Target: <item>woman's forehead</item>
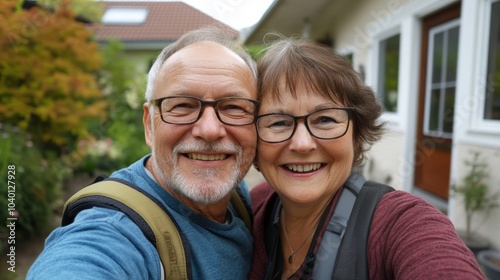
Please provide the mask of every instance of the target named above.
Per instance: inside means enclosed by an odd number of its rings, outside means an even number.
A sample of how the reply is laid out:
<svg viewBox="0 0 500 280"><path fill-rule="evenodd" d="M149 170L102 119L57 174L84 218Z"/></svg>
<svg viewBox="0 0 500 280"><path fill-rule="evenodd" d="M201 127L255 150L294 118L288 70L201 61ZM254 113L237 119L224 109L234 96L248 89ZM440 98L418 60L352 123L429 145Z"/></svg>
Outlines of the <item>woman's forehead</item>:
<svg viewBox="0 0 500 280"><path fill-rule="evenodd" d="M295 102L299 100L306 102L312 98L321 101L335 104L340 106L342 103L337 95L332 92L326 92L319 86L314 85L312 82L297 81L293 84L288 83L284 77L281 77L276 87L268 87L265 91L261 93L262 103L270 102L277 105L285 104L288 102Z"/></svg>

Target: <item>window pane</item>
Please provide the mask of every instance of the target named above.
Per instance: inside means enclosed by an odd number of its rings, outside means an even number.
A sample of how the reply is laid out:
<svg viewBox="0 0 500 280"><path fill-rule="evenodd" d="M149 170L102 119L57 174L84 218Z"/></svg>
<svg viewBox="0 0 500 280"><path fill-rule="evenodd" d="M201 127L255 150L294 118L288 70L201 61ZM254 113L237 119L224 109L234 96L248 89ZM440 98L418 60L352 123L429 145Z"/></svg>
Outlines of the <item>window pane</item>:
<svg viewBox="0 0 500 280"><path fill-rule="evenodd" d="M386 111L393 112L397 112L397 102L399 63L399 54L400 36L399 34L380 42L380 48L379 83L378 92L379 98Z"/></svg>
<svg viewBox="0 0 500 280"><path fill-rule="evenodd" d="M443 55L443 50L444 32L439 32L441 33L437 33L434 37L434 43L432 53L433 57L432 72L432 83L437 83L441 82L442 69Z"/></svg>
<svg viewBox="0 0 500 280"><path fill-rule="evenodd" d="M436 90L432 90L431 95L430 108L429 117L428 130L431 131L438 132L439 130L439 122L440 94L440 90L438 89L434 89Z"/></svg>
<svg viewBox="0 0 500 280"><path fill-rule="evenodd" d="M448 31L448 39L447 58L447 62L446 81L456 81L457 67L458 54L459 34L459 28L458 26L453 28Z"/></svg>
<svg viewBox="0 0 500 280"><path fill-rule="evenodd" d="M487 119L500 120L500 2L496 1L492 6L491 12L490 29L489 49L488 56L488 63L487 82L485 104L485 109L484 118Z"/></svg>
<svg viewBox="0 0 500 280"><path fill-rule="evenodd" d="M447 88L445 93L443 121L443 132L452 133L453 131L453 118L454 114L455 92L455 88L453 87L451 88Z"/></svg>

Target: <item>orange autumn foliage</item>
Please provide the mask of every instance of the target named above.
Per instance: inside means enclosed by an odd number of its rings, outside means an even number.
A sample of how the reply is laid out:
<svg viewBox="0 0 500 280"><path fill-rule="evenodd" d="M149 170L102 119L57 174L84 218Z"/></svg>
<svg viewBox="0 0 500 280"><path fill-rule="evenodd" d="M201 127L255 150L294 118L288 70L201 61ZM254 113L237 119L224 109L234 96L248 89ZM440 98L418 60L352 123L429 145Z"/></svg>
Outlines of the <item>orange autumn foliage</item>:
<svg viewBox="0 0 500 280"><path fill-rule="evenodd" d="M18 7L18 0L2 0L0 4L0 123L8 123L16 126L30 134L33 141L54 146L61 146L74 143L80 138L88 134L87 128L90 122L104 118L107 104L102 96L95 75L101 66L102 60L97 43L93 41L91 32L80 22L76 21L73 13L64 5L54 12L39 7L23 10Z"/></svg>

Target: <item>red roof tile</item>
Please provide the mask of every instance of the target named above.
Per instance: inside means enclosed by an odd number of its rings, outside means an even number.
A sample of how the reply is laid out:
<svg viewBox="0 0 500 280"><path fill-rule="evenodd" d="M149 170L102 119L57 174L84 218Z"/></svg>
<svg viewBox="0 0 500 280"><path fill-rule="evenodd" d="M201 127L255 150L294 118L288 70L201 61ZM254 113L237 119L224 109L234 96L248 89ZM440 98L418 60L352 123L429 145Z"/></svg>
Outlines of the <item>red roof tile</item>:
<svg viewBox="0 0 500 280"><path fill-rule="evenodd" d="M182 2L131 2L125 1L123 2L105 2L105 10L110 7L143 7L148 9L149 13L145 23L137 25L112 25L96 24L94 27L97 40L104 40L112 38L127 42L134 41L173 41L177 39L186 32L195 29L208 25L212 25L219 26L230 31L236 37L238 32L230 27L200 11Z"/></svg>

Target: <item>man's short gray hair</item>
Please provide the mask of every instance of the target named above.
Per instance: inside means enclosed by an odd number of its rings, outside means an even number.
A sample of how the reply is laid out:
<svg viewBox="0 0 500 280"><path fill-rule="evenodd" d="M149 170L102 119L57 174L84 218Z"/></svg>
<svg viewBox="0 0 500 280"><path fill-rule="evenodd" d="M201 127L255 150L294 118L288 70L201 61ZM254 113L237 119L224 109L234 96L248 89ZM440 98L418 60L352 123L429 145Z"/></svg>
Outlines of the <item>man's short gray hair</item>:
<svg viewBox="0 0 500 280"><path fill-rule="evenodd" d="M191 31L186 33L175 42L165 47L156 59L151 68L148 75L147 86L145 96L147 102L151 102L153 97L154 87L156 80L162 66L168 58L178 51L186 47L195 43L205 41L214 42L226 47L241 57L250 68L254 78L257 79L257 73L255 61L251 57L240 44L236 41L235 36L228 31L214 26L209 26Z"/></svg>

